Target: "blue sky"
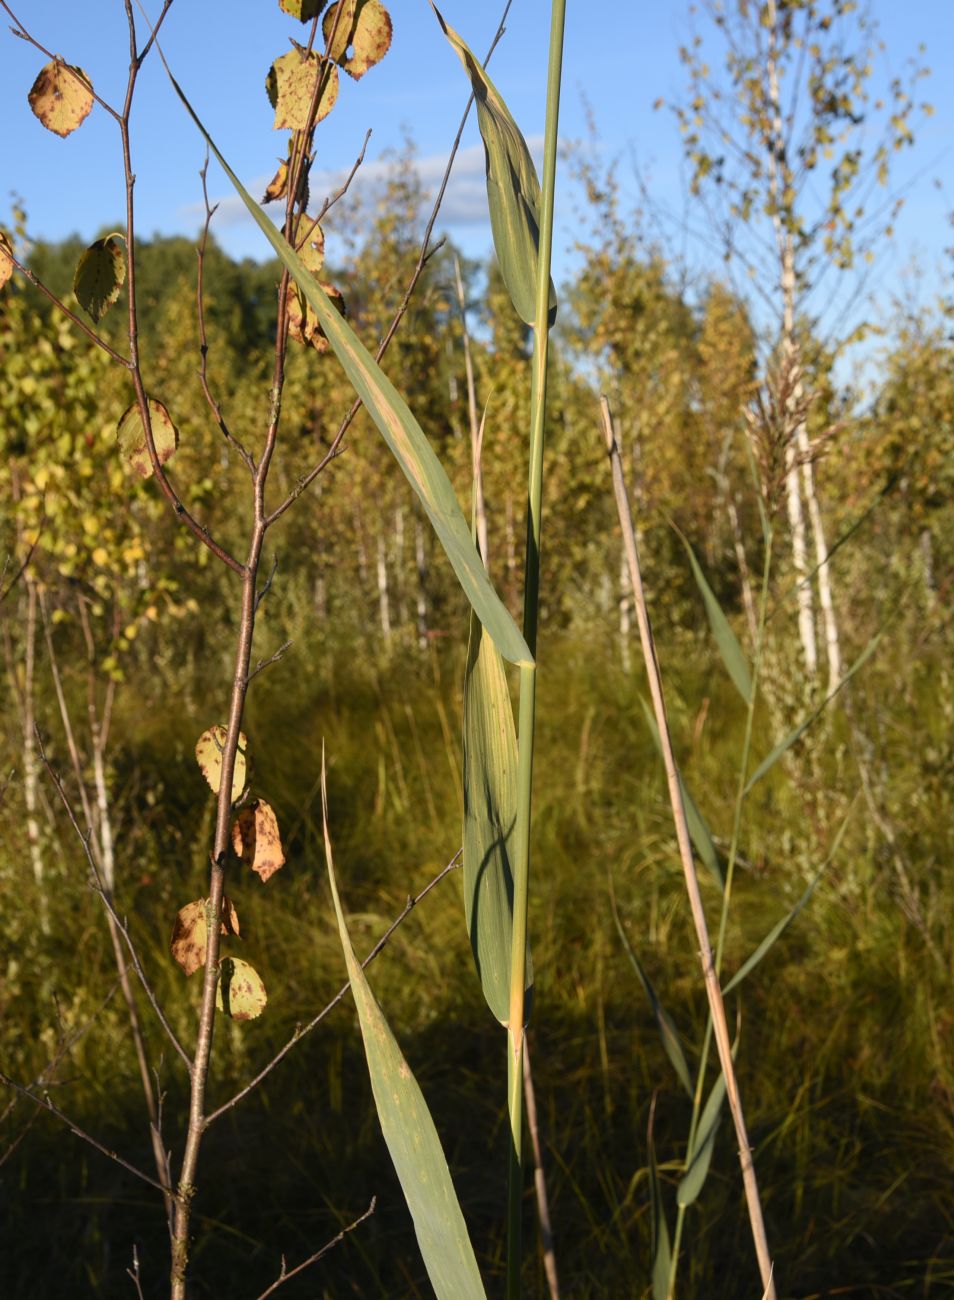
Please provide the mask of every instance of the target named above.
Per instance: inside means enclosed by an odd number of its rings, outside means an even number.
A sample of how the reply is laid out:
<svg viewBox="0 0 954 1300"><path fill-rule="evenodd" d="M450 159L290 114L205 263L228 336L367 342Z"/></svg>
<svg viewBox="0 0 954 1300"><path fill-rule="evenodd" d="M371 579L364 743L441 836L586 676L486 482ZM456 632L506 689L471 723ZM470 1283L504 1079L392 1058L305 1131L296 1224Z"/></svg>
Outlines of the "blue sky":
<svg viewBox="0 0 954 1300"><path fill-rule="evenodd" d="M621 157L620 176L635 198L630 159L637 157L654 195L668 209L680 209L684 191L678 134L670 112L653 112L653 101L678 97L685 83L677 48L689 33L688 0L655 1L569 0L561 135L565 140L586 137L584 98L593 110L603 157ZM263 84L268 65L306 29L280 11L276 0L175 0L164 29L163 44L174 71L231 164L253 191L262 189L283 149L285 134L273 131ZM424 0L390 0L395 36L390 54L358 84L343 76L338 104L318 133L317 189L354 160L367 127L372 129L366 172L380 172L382 156L413 138L426 183L440 174L468 91L463 72ZM54 239L76 232L90 238L123 211L116 127L97 107L80 131L63 141L43 129L30 115L25 97L43 58L9 33L5 23L0 31L0 113L5 127L0 151L4 189L24 197L33 236ZM886 50L878 78L894 74L922 40L934 73L923 86L937 113L919 129L917 148L902 155L898 181L922 177L911 190L892 248L885 250L878 277L892 292L903 292L905 269L915 256L931 283L943 247L953 239L946 219L954 197L954 81L941 70L954 44L954 0L873 0ZM195 233L199 219L201 142L169 87L158 60L149 57L132 120L140 233ZM12 0L11 6L38 40L88 72L98 92L115 103L121 98L128 55L122 0ZM549 6L545 0L514 0L506 34L490 70L528 139L542 137ZM442 225L470 255L484 255L491 245L484 204L482 152L474 121L465 137ZM264 240L228 196L227 182L212 170L209 183L213 198L224 200L214 228L219 241L234 255L265 256ZM443 16L482 54L493 34L502 4L443 0ZM558 277L571 266L575 218L564 177L555 263ZM329 255L334 259L334 221L328 223ZM948 186L944 195L930 183L935 176Z"/></svg>

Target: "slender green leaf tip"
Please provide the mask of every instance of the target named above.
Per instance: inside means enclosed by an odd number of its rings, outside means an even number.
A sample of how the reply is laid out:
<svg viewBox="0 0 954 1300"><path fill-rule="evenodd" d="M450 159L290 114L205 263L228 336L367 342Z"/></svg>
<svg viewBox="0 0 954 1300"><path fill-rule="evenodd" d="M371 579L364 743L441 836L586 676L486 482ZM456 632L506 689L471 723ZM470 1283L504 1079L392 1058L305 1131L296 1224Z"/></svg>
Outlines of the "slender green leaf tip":
<svg viewBox="0 0 954 1300"><path fill-rule="evenodd" d="M434 3L430 0L432 8L447 39L457 54L469 78L477 106L479 128L485 149L487 195L495 250L503 278L518 316L531 327L535 324L536 293L541 195L539 179L527 144L501 95L466 42L446 22ZM557 308L557 295L551 278L549 285L549 326L555 322Z"/></svg>
<svg viewBox="0 0 954 1300"><path fill-rule="evenodd" d="M749 665L738 639L703 573L690 543L681 531L675 528L686 550L695 580L702 596L711 629L724 664L730 677L746 704L750 703L753 689Z"/></svg>

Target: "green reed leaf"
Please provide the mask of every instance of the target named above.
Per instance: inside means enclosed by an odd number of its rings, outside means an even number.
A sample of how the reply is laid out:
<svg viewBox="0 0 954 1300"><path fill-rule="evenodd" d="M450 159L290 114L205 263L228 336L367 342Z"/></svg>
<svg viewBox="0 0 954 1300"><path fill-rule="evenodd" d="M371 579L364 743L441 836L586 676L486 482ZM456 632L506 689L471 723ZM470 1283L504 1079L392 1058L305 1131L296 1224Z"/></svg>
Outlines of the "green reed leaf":
<svg viewBox="0 0 954 1300"><path fill-rule="evenodd" d="M694 1094L688 1065L679 1035L674 1022L659 1000L653 984L628 940L619 915L611 879L610 884L611 910L620 939L649 1002L660 1036L662 1044L679 1080L690 1097Z"/></svg>
<svg viewBox="0 0 954 1300"><path fill-rule="evenodd" d="M731 679L745 702L750 703L752 692L752 682L748 662L740 644L701 568L690 543L678 527L676 531L686 550L696 583L701 593L712 632L724 664Z"/></svg>
<svg viewBox="0 0 954 1300"><path fill-rule="evenodd" d="M503 1025L509 1020L513 902L513 867L514 833L517 810L517 742L511 702L502 658L493 641L485 635L479 621L471 614L463 702L463 785L464 789L463 864L465 917L482 989L490 1010ZM529 1017L533 978L529 950L527 954L525 1015Z"/></svg>
<svg viewBox="0 0 954 1300"><path fill-rule="evenodd" d="M322 755L322 810L326 862L341 942L357 1010L376 1107L382 1131L412 1217L428 1276L439 1300L487 1300L474 1253L439 1138L425 1099L355 956L337 888L328 823L326 776Z"/></svg>
<svg viewBox="0 0 954 1300"><path fill-rule="evenodd" d="M470 80L477 106L479 128L485 148L487 192L494 246L503 277L517 314L528 325L534 325L541 193L539 179L527 144L500 94L469 47L447 23L431 0L432 8L445 35L459 57ZM551 279L549 290L550 324L555 320L557 304L556 292Z"/></svg>
<svg viewBox="0 0 954 1300"><path fill-rule="evenodd" d="M685 810L688 829L694 847L700 859L709 871L721 891L725 888L720 862L720 858L708 826L682 776L677 767L677 776ZM652 709L643 697L639 697L649 729L658 751L662 756L662 747L658 729Z"/></svg>
<svg viewBox="0 0 954 1300"><path fill-rule="evenodd" d="M677 1204L681 1207L688 1207L698 1198L709 1172L716 1134L720 1123L726 1088L724 1075L720 1072L703 1109L692 1148L687 1155L687 1170L677 1187Z"/></svg>

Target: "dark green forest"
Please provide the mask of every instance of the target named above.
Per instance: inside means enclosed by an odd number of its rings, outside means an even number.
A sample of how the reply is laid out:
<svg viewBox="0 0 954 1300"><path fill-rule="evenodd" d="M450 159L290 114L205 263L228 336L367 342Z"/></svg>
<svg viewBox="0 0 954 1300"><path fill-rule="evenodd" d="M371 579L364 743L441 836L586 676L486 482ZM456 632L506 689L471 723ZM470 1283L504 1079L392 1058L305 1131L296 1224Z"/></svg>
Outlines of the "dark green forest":
<svg viewBox="0 0 954 1300"><path fill-rule="evenodd" d="M279 259L234 261L216 244L214 219L197 238L117 239L104 223L96 268L109 282L103 310L78 276L87 242L33 240L30 214L14 203L1 246L0 496L3 749L0 767L0 1290L11 1299L169 1295L171 1201L189 1200L188 1297L264 1296L278 1276L348 1229L329 1253L279 1289L283 1297L425 1297L434 1293L379 1122L352 994L321 1015L348 979L326 865L320 774L327 767L328 829L347 928L359 960L399 921L366 974L434 1118L488 1295L502 1295L508 1270L506 1039L475 978L460 866L467 761L460 720L480 627L424 507L356 394L333 342ZM689 272L622 187L619 166L584 146L561 156L578 204L577 246L550 336L539 597L529 933L533 993L527 1040L559 1291L566 1297L758 1297L762 1295L728 1108L702 1108L721 1084L603 434L599 399L605 394L620 452L706 916L714 944L779 1297L943 1297L954 1290L954 946L950 840L954 778L951 591L954 566L954 266L948 261L931 300L830 329L810 299L820 264L848 283L885 232L853 219L857 175L874 175L916 131L912 99L894 101L884 147L836 168L821 218L814 211L811 147L843 150L864 80L859 69L805 111L806 151L789 164L771 122L771 80L726 64L743 125L776 162L740 176L712 151L708 117L688 100L685 139L694 201L775 233L753 247L770 311L727 256L717 273ZM463 258L449 238L421 250L428 209L409 150L379 187L345 199L307 231L307 160L323 89L289 131L291 183L272 214L369 353L397 325L380 362L443 464L501 602L519 623L527 578L527 447L536 333L516 310L508 268ZM194 1054L208 939L224 920L223 961L250 965L268 997L248 1018L218 1002L196 1183L162 1193L162 1150L181 1160L195 1090L173 1039ZM820 43L859 20L839 4L739 6L737 37L763 24L751 58L790 59L793 21ZM527 1130L522 1293L553 1297ZM284 868L254 866L231 823L263 808L275 811ZM265 532L247 603L253 477L269 449ZM200 925L192 974L183 955L181 910L197 899ZM239 721L235 719L236 646L255 623ZM196 741L212 729L213 782L196 761ZM516 709L526 669L500 668ZM209 910L210 860L228 895ZM166 416L177 441L162 467ZM713 77L686 51L689 77Z"/></svg>

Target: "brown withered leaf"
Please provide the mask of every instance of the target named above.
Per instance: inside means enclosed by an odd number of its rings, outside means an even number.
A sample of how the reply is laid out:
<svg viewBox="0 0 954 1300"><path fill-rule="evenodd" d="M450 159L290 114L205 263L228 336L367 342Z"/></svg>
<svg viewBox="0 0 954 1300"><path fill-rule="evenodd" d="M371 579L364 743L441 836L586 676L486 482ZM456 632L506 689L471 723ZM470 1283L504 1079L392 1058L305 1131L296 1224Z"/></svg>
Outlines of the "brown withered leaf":
<svg viewBox="0 0 954 1300"><path fill-rule="evenodd" d="M240 927L237 912L234 905L228 895L223 894L221 922L221 935L228 936L240 937Z"/></svg>
<svg viewBox="0 0 954 1300"><path fill-rule="evenodd" d="M294 283L289 282L286 301L290 336L299 343L313 347L319 353L326 353L330 346L314 311L303 298ZM342 315L346 315L344 299L340 291L332 285L319 281L322 287Z"/></svg>
<svg viewBox="0 0 954 1300"><path fill-rule="evenodd" d="M90 80L82 69L53 59L41 69L28 95L29 104L36 117L47 129L64 138L81 125L91 110L93 103Z"/></svg>
<svg viewBox="0 0 954 1300"><path fill-rule="evenodd" d="M232 827L232 841L233 849L244 865L249 867L260 876L263 883L284 865L286 859L282 848L279 828L275 812L265 800L258 800L253 806L242 809L234 820Z"/></svg>
<svg viewBox="0 0 954 1300"><path fill-rule="evenodd" d="M340 65L344 71L357 80L382 59L390 47L392 36L392 23L389 13L380 0L340 0L328 9L322 24L328 56ZM343 4L344 10L338 19L338 12Z"/></svg>
<svg viewBox="0 0 954 1300"><path fill-rule="evenodd" d="M288 164L287 159L280 159L278 171L269 183L261 202L265 204L284 198L287 193L288 185Z"/></svg>
<svg viewBox="0 0 954 1300"><path fill-rule="evenodd" d="M207 948L209 899L199 899L183 907L177 915L170 944L171 955L187 976L191 976L194 972L205 964ZM221 934L239 936L239 925L237 912L228 897L224 895L222 907Z"/></svg>
<svg viewBox="0 0 954 1300"><path fill-rule="evenodd" d="M294 49L274 61L266 77L266 90L270 102L275 111L274 128L279 129L303 130L307 127L311 105L319 77L323 77L323 85L314 120L319 123L332 110L337 98L339 81L337 67L313 51L309 52L296 44Z"/></svg>

